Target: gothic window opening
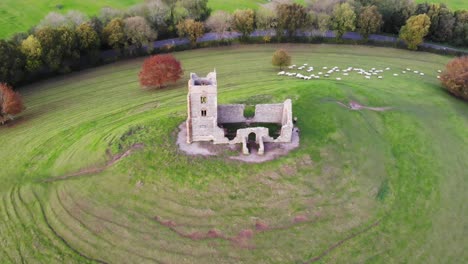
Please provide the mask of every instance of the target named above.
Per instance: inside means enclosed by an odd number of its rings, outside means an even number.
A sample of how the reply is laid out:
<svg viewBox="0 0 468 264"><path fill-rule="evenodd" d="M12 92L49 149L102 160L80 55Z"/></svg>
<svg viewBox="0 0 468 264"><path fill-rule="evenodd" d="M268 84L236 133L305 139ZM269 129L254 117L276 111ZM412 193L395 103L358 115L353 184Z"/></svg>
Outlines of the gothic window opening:
<svg viewBox="0 0 468 264"><path fill-rule="evenodd" d="M201 104L206 104L207 102L207 97L205 96L201 96Z"/></svg>
<svg viewBox="0 0 468 264"><path fill-rule="evenodd" d="M205 110L201 110L201 116L206 117L207 113L207 111Z"/></svg>

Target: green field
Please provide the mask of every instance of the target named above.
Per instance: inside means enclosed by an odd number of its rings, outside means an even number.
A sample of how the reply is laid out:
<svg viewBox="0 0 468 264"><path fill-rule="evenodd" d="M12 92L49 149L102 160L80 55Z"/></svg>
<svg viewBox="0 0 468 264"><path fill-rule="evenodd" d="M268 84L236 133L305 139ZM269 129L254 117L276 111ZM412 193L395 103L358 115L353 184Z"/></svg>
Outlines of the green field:
<svg viewBox="0 0 468 264"><path fill-rule="evenodd" d="M277 76L277 70L270 65L271 55L278 45L255 45L205 49L175 53L185 69L185 77L174 86L162 91L141 90L136 79L143 59L125 61L38 83L22 89L27 109L14 123L0 128L0 182L0 263L285 263L363 263L466 263L468 199L466 175L468 156L468 105L440 90L436 75L451 58L433 54L384 48L336 45L281 45L293 55L293 63L333 67L392 68L383 73L384 79L367 80L356 74L344 76L342 81L321 79L308 81ZM184 121L186 114L186 82L190 72L205 74L214 68L218 71L219 103L269 103L291 98L301 133L301 146L289 155L273 161L255 165L232 161L225 157L187 157L175 145L177 126ZM134 144L143 144L143 147L101 172L55 181L46 180L83 170L103 166L117 154L122 154ZM394 107L389 112L353 111L336 104L336 100L347 102L354 99L364 105ZM414 74L392 76L408 67L425 73L425 77ZM256 224L261 222L266 231L256 230ZM219 238L203 238L210 231Z"/></svg>
<svg viewBox="0 0 468 264"><path fill-rule="evenodd" d="M432 3L442 3L446 4L449 8L453 10L468 9L468 2L465 0L417 0L414 2L419 3L429 2Z"/></svg>

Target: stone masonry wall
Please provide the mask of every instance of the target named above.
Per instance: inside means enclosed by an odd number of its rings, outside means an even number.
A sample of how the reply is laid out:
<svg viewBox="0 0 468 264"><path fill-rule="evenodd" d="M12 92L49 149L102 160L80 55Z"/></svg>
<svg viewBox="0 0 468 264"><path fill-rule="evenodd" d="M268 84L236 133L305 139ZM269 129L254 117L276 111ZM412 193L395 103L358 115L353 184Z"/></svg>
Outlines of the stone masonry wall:
<svg viewBox="0 0 468 264"><path fill-rule="evenodd" d="M253 119L252 118L252 122L263 123L277 123L281 124L283 120L283 104L259 104L255 106L255 115Z"/></svg>
<svg viewBox="0 0 468 264"><path fill-rule="evenodd" d="M244 113L245 105L239 104L229 104L227 105L218 105L217 109L218 111L218 120L217 120L219 124L230 123L241 123L246 122L246 118L244 117Z"/></svg>

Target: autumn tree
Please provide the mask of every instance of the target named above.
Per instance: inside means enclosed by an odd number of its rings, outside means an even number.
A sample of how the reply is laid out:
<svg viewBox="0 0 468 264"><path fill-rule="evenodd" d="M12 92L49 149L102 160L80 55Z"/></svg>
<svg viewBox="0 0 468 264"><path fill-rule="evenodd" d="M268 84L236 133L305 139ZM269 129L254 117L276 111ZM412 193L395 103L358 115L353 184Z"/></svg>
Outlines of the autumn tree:
<svg viewBox="0 0 468 264"><path fill-rule="evenodd" d="M382 28L384 32L393 34L397 34L405 23L408 18L413 15L415 9L415 5L413 0L385 0L383 1L377 0L370 3L377 5L378 9L382 16L384 22Z"/></svg>
<svg viewBox="0 0 468 264"><path fill-rule="evenodd" d="M431 24L429 29L428 38L434 41L441 42L449 41L452 37L454 24L455 22L455 18L453 12L448 8L444 5L438 4L431 4L429 10L427 14L429 16Z"/></svg>
<svg viewBox="0 0 468 264"><path fill-rule="evenodd" d="M455 23L453 31L453 37L452 41L455 45L464 46L468 46L468 10L460 10L455 12Z"/></svg>
<svg viewBox="0 0 468 264"><path fill-rule="evenodd" d="M123 20L119 18L114 18L104 27L103 32L103 38L105 43L110 47L114 49L118 50L124 47L126 39L125 40L124 24Z"/></svg>
<svg viewBox="0 0 468 264"><path fill-rule="evenodd" d="M39 41L42 47L42 60L46 66L53 71L67 72L69 69L67 65L80 57L77 36L75 30L65 27L61 27L57 29L47 27L41 29L36 32L36 37Z"/></svg>
<svg viewBox="0 0 468 264"><path fill-rule="evenodd" d="M17 45L17 44L10 41L0 40L0 82L4 82L8 83L15 84L22 80L24 76L23 69L25 65L25 57Z"/></svg>
<svg viewBox="0 0 468 264"><path fill-rule="evenodd" d="M229 13L224 11L218 10L211 14L211 15L206 22L206 26L210 31L214 32L222 39L224 39L225 35L225 34L228 30L230 26L232 17Z"/></svg>
<svg viewBox="0 0 468 264"><path fill-rule="evenodd" d="M445 70L442 74L440 78L442 84L444 88L454 95L468 101L468 55L463 57L455 58L448 63Z"/></svg>
<svg viewBox="0 0 468 264"><path fill-rule="evenodd" d="M254 30L255 15L254 11L250 9L245 9L247 10L236 10L233 15L232 18L232 25L231 25L234 30L241 33L242 35L242 39L246 40L249 36Z"/></svg>
<svg viewBox="0 0 468 264"><path fill-rule="evenodd" d="M66 27L75 28L88 20L86 15L78 11L71 10L66 14L62 14L55 12L51 12L46 15L39 23L37 27L39 29L47 27L54 28Z"/></svg>
<svg viewBox="0 0 468 264"><path fill-rule="evenodd" d="M267 35L267 37L271 37L273 34L274 29L276 29L278 20L277 22L276 6L271 3L267 4L265 4L260 6L256 13L255 17L256 27L257 29L265 31Z"/></svg>
<svg viewBox="0 0 468 264"><path fill-rule="evenodd" d="M342 3L344 4L335 5L331 19L331 24L332 28L335 32L337 39L341 39L345 32L355 30L356 26L355 27L356 21L356 15L352 7L347 3Z"/></svg>
<svg viewBox="0 0 468 264"><path fill-rule="evenodd" d="M22 41L20 48L21 52L25 55L26 59L26 69L30 72L32 72L38 69L42 64L41 58L42 54L42 48L41 44L37 38L32 35L31 35L26 38L26 39Z"/></svg>
<svg viewBox="0 0 468 264"><path fill-rule="evenodd" d="M159 32L166 32L168 28L168 24L170 23L170 17L171 11L168 5L161 0L149 0L142 3L134 6L130 8L129 14L132 16L140 16L145 18L148 22L152 29Z"/></svg>
<svg viewBox="0 0 468 264"><path fill-rule="evenodd" d="M142 68L139 74L140 85L143 87L153 87L160 88L169 83L174 83L182 77L183 71L180 62L173 56L169 54L165 54L163 55L155 55L150 57L144 61Z"/></svg>
<svg viewBox="0 0 468 264"><path fill-rule="evenodd" d="M3 124L7 121L13 119L15 115L19 114L24 110L24 106L21 97L18 93L13 91L11 87L4 83L0 83L0 123Z"/></svg>
<svg viewBox="0 0 468 264"><path fill-rule="evenodd" d="M405 26L401 28L399 37L406 43L409 49L416 50L418 45L422 43L424 37L428 34L430 26L430 18L425 14L421 14L419 15L413 16L408 19Z"/></svg>
<svg viewBox="0 0 468 264"><path fill-rule="evenodd" d="M382 24L382 16L378 11L377 7L372 5L373 6L367 6L363 8L362 8L361 12L358 17L357 26L360 33L366 41L367 41L370 34L378 32Z"/></svg>
<svg viewBox="0 0 468 264"><path fill-rule="evenodd" d="M82 23L76 30L79 48L81 52L86 54L90 53L99 49L100 45L100 39L97 32L93 28L90 23Z"/></svg>
<svg viewBox="0 0 468 264"><path fill-rule="evenodd" d="M179 37L187 37L189 40L192 46L196 46L197 39L203 36L205 31L204 26L202 22L198 22L192 19L186 19L184 20L179 22L178 26L177 24L177 29Z"/></svg>
<svg viewBox="0 0 468 264"><path fill-rule="evenodd" d="M308 15L307 11L304 6L295 3L291 4L281 4L276 7L277 13L277 35L281 36L285 30L291 39L296 34L298 30L304 28L308 21Z"/></svg>
<svg viewBox="0 0 468 264"><path fill-rule="evenodd" d="M281 71L282 69L282 68L291 64L291 56L283 49L277 49L273 55L272 60L272 64L275 66L279 66Z"/></svg>
<svg viewBox="0 0 468 264"><path fill-rule="evenodd" d="M118 18L123 18L124 14L121 10L110 7L103 7L100 11L99 18L100 22L101 20L103 24L107 24L112 20Z"/></svg>
<svg viewBox="0 0 468 264"><path fill-rule="evenodd" d="M124 32L126 39L126 44L135 46L136 48L140 48L144 45L150 46L149 43L157 38L157 33L152 29L144 18L139 16L134 16L136 17L131 17L124 19Z"/></svg>
<svg viewBox="0 0 468 264"><path fill-rule="evenodd" d="M322 12L317 14L317 27L319 31L323 34L325 34L326 31L329 30L331 21L331 16L326 13Z"/></svg>

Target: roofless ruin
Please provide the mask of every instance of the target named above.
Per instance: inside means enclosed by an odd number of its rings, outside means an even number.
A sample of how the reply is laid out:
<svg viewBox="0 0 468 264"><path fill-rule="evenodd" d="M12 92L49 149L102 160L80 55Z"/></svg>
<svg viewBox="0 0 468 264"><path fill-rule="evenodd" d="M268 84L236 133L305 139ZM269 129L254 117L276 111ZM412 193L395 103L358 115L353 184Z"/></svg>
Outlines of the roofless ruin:
<svg viewBox="0 0 468 264"><path fill-rule="evenodd" d="M292 104L290 99L285 100L284 103L274 104L259 104L255 106L255 114L252 118L244 116L245 105L241 104L236 104L218 105L217 100L217 86L216 71L210 73L205 77L198 77L195 73L191 73L188 83L187 108L188 108L187 129L187 143L199 141L211 141L215 144L235 144L242 143L242 150L244 154L250 154L247 145L249 141L258 145L258 155L264 155L264 142L281 143L286 143L291 142L293 129Z"/></svg>

